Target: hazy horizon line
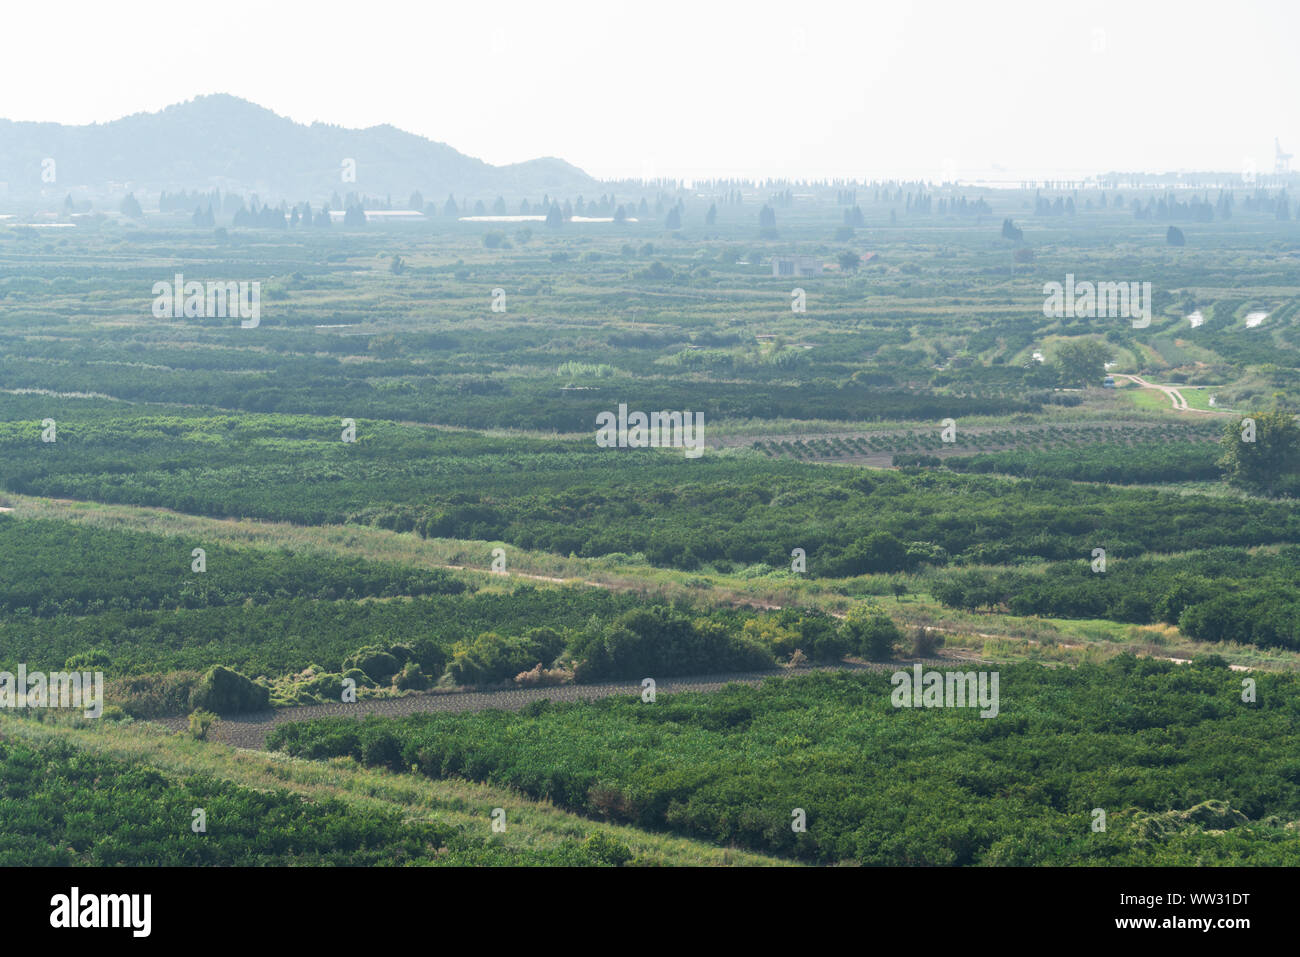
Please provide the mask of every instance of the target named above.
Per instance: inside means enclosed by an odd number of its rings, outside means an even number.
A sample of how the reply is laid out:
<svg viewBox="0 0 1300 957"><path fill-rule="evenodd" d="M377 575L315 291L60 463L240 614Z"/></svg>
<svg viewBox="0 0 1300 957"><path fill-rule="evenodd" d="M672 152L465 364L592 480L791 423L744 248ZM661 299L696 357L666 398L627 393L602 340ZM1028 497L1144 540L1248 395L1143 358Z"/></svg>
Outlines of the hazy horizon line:
<svg viewBox="0 0 1300 957"><path fill-rule="evenodd" d="M701 183L718 181L763 184L867 186L893 182L993 189L1054 188L1100 188L1098 181L1105 179L1191 177L1240 178L1242 172L1214 168L1213 164L1183 166L1158 170L1081 167L1018 166L997 162L956 164L947 158L931 166L888 168L870 172L825 169L797 175L768 173L755 168L715 168L670 164L648 170L644 159L621 169L593 170L561 154L539 152L527 159L506 163L494 163L465 151L450 141L437 139L388 121L355 127L318 118L304 120L238 94L218 91L197 93L154 110L142 109L83 124L50 119L28 120L0 117L0 122L25 123L74 128L106 126L139 116L158 116L168 110L211 98L226 98L246 104L302 127L320 125L357 133L388 127L433 144L450 147L462 155L498 169L529 162L551 160L564 162L600 183L633 183L648 186L672 183L678 188L690 189ZM1295 174L1259 171L1260 180L1288 179ZM1205 188L1209 185L1188 185L1184 188Z"/></svg>

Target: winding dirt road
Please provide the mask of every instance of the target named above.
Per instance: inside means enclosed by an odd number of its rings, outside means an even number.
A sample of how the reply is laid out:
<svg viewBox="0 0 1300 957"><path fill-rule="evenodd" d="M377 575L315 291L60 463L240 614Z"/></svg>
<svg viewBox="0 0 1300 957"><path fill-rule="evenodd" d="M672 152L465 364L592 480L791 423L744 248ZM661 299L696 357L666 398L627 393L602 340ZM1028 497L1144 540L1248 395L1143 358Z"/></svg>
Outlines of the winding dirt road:
<svg viewBox="0 0 1300 957"><path fill-rule="evenodd" d="M1112 378L1128 380L1142 387L1161 391L1170 399L1173 410L1181 412L1190 412L1209 415L1229 415L1230 413L1213 410L1204 410L1190 407L1181 392L1175 387L1151 383L1137 375L1114 373Z"/></svg>

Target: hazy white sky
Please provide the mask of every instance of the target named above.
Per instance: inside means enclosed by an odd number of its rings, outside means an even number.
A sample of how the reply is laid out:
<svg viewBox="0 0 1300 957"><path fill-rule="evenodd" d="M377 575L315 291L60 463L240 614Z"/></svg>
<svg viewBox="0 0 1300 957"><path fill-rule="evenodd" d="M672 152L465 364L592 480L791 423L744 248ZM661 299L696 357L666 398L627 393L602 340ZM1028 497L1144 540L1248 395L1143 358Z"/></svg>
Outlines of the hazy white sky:
<svg viewBox="0 0 1300 957"><path fill-rule="evenodd" d="M387 122L497 164L547 155L561 156L598 176L845 176L861 178L910 172L933 179L949 170L966 179L1003 166L1008 174L1107 170L1240 169L1249 156L1261 171L1272 170L1274 136L1300 157L1300 4L1294 0L1058 2L924 2L849 0L842 2L617 2L360 2L72 2L11 4L2 11L6 49L0 59L0 118L80 123L103 121L219 91L241 96L301 122L319 120L358 128Z"/></svg>

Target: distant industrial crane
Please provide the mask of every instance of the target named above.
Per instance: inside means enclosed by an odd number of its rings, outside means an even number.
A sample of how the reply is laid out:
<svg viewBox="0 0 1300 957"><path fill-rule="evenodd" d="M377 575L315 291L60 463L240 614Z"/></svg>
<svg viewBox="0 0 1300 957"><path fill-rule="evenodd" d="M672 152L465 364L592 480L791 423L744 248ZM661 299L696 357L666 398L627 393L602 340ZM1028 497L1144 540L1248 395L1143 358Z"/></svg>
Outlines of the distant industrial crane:
<svg viewBox="0 0 1300 957"><path fill-rule="evenodd" d="M1282 175L1289 173L1290 160L1292 159L1293 154L1283 151L1279 139L1275 137L1275 174Z"/></svg>

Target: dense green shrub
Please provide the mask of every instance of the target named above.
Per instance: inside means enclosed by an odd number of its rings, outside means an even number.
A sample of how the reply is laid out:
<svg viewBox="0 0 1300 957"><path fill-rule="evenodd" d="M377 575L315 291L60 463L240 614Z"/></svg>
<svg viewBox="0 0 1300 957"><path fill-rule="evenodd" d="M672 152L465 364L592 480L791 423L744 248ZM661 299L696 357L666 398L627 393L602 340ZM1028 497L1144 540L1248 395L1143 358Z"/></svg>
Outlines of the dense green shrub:
<svg viewBox="0 0 1300 957"><path fill-rule="evenodd" d="M635 678L716 672L760 670L774 666L772 652L733 633L722 624L706 620L695 621L670 609L657 606L633 610L621 616L605 628L588 630L575 640L572 653L576 661L575 681L584 682L613 678Z"/></svg>
<svg viewBox="0 0 1300 957"><path fill-rule="evenodd" d="M311 696L328 701L341 701L343 686L343 675L325 672L314 676L302 686L303 690Z"/></svg>
<svg viewBox="0 0 1300 957"><path fill-rule="evenodd" d="M620 866L632 859L634 855L629 847L602 831L591 833L583 843L583 848L586 854L590 856L594 863L611 866Z"/></svg>
<svg viewBox="0 0 1300 957"><path fill-rule="evenodd" d="M355 668L361 671L376 684L387 684L401 667L397 659L387 648L372 645L361 649L344 659L343 664L345 671Z"/></svg>
<svg viewBox="0 0 1300 957"><path fill-rule="evenodd" d="M469 641L458 642L453 646L446 672L455 683L468 685L497 683L507 681L539 664L550 664L563 649L565 639L559 632L549 628L538 628L520 636L505 637L494 632L485 632Z"/></svg>
<svg viewBox="0 0 1300 957"><path fill-rule="evenodd" d="M424 690L428 685L428 680L419 665L413 662L409 662L394 676L394 686L399 690Z"/></svg>
<svg viewBox="0 0 1300 957"><path fill-rule="evenodd" d="M910 569L914 564L907 546L894 535L881 531L872 534L849 545L827 571L829 575L843 577L874 573L894 572Z"/></svg>
<svg viewBox="0 0 1300 957"><path fill-rule="evenodd" d="M775 620L786 630L784 635L779 636L777 641L768 643L774 653L781 657L789 657L796 649L801 650L808 659L825 662L838 662L852 651L850 643L841 632L838 622L826 613L811 609L785 608L775 616Z"/></svg>
<svg viewBox="0 0 1300 957"><path fill-rule="evenodd" d="M93 671L102 670L111 666L111 658L106 652L99 650L92 650L71 655L64 661L64 669L71 671L77 670L84 671Z"/></svg>
<svg viewBox="0 0 1300 957"><path fill-rule="evenodd" d="M172 672L129 676L109 682L105 691L107 698L119 703L125 712L135 718L150 718L182 714L190 710L194 690L203 677L200 672L178 671Z"/></svg>
<svg viewBox="0 0 1300 957"><path fill-rule="evenodd" d="M193 689L190 700L191 708L211 711L221 715L264 710L269 707L269 690L264 686L255 683L243 675L222 666L213 666L203 676Z"/></svg>
<svg viewBox="0 0 1300 957"><path fill-rule="evenodd" d="M874 661L882 661L893 657L896 644L902 640L902 633L890 617L881 610L868 605L860 605L850 611L841 627L841 633L853 653Z"/></svg>
<svg viewBox="0 0 1300 957"><path fill-rule="evenodd" d="M345 671L341 676L343 680L352 680L358 688L363 687L375 687L375 682L359 669L353 668Z"/></svg>

